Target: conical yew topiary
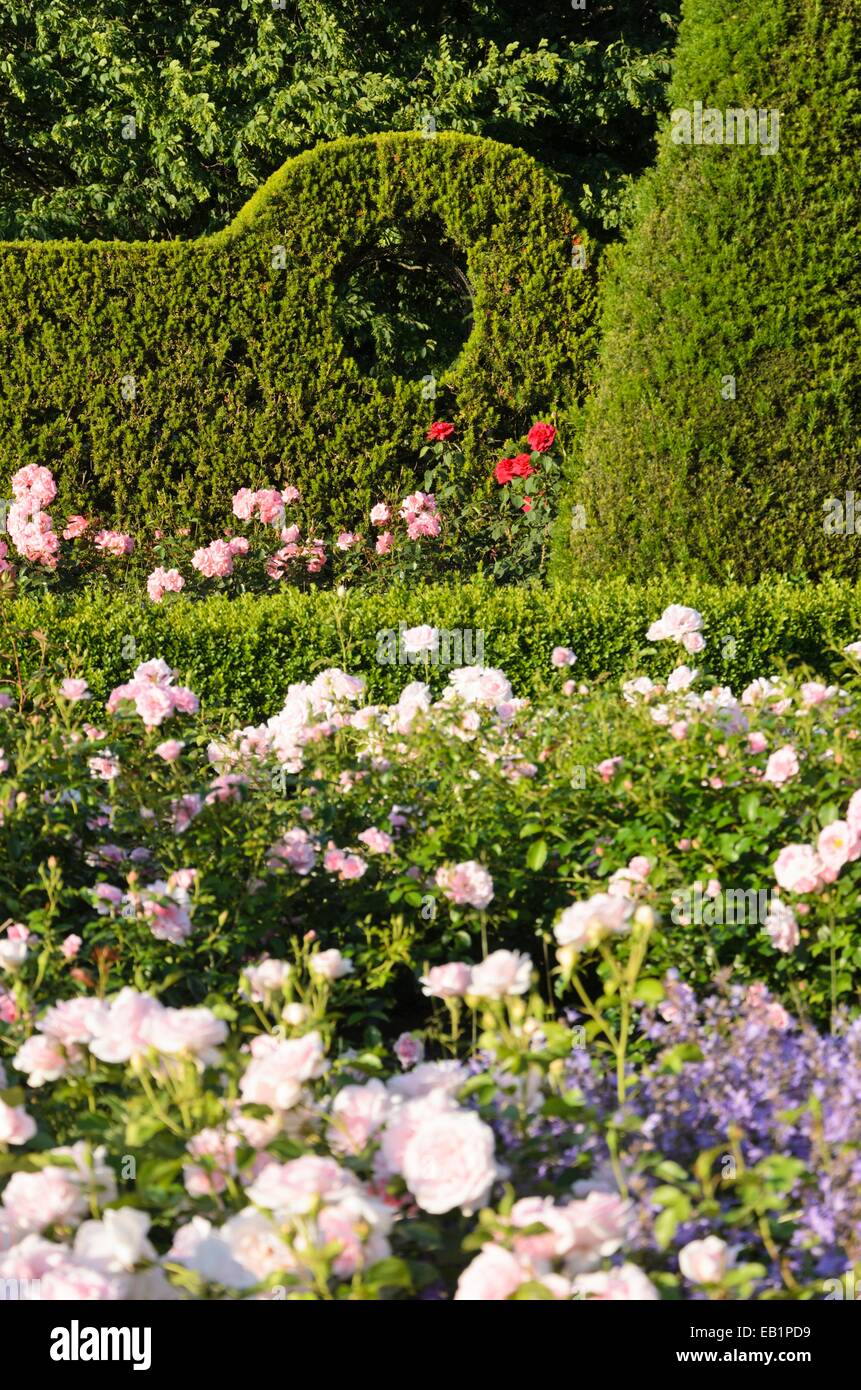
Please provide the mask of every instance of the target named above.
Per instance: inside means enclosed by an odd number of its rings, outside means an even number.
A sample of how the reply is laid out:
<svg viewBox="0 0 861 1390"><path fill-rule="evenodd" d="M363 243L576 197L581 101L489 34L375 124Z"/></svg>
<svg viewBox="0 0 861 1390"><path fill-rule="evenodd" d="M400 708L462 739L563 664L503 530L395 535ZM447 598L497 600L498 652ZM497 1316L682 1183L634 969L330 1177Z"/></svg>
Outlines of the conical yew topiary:
<svg viewBox="0 0 861 1390"><path fill-rule="evenodd" d="M581 576L615 573L638 579L663 568L748 581L767 571L861 574L861 470L859 466L858 235L861 194L860 0L685 0L671 91L671 112L661 133L657 165L643 179L629 239L610 257L604 294L602 352L559 539L560 567ZM857 529L851 495L859 497Z"/></svg>

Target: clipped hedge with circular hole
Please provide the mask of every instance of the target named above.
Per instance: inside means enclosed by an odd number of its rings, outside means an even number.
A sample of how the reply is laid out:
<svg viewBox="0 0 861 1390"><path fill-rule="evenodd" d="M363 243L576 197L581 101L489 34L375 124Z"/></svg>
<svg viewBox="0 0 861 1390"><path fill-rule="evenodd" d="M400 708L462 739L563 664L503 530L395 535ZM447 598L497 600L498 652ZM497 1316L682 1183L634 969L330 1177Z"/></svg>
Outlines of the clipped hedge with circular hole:
<svg viewBox="0 0 861 1390"><path fill-rule="evenodd" d="M465 488L477 481L489 447L520 436L536 417L577 411L594 346L592 251L552 178L524 153L481 138L459 135L390 134L328 143L285 163L222 232L192 242L132 243L21 242L0 244L0 494L8 492L8 475L26 462L54 468L61 488L58 504L130 527L193 515L217 522L229 517L231 494L240 486L297 484L313 504L322 525L355 525L383 490L415 484L415 447L432 418L453 419L465 444ZM437 374L432 360L417 379L363 374L347 350L339 326L339 295L358 254L400 227L441 226L446 245L463 258L472 301L472 330L454 363ZM572 240L581 236L588 268L572 267ZM422 377L436 375L436 399Z"/></svg>

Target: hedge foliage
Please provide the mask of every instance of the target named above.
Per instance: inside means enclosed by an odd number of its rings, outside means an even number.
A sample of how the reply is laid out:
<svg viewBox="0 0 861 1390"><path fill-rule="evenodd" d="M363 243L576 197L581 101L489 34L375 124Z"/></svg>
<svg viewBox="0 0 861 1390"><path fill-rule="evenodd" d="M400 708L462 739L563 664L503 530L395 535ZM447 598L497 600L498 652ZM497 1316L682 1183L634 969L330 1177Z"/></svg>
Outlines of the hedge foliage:
<svg viewBox="0 0 861 1390"><path fill-rule="evenodd" d="M636 577L675 565L683 572L750 581L767 571L858 576L860 551L854 535L825 535L825 502L854 488L858 476L861 411L857 285L852 277L861 201L856 152L861 124L860 0L685 0L670 97L670 108L779 110L779 150L765 155L758 145L674 144L672 122L663 129L657 166L642 180L633 230L608 267L597 391L587 408L582 452L574 472L571 501L586 508L586 530L570 529L570 508L559 531L569 573L585 577L611 572Z"/></svg>
<svg viewBox="0 0 861 1390"><path fill-rule="evenodd" d="M536 694L559 681L549 662L554 645L571 646L579 658L570 675L592 682L645 671L657 679L686 657L670 643L648 647L645 630L669 602L685 601L704 614L707 651L690 663L738 691L752 679L799 660L825 676L838 677L847 669L841 647L861 636L861 588L844 581L828 581L816 586L769 580L749 588L693 582L683 588L660 579L636 587L617 580L598 585L495 588L480 579L469 583L420 586L381 593L285 592L280 595L145 605L111 596L82 599L19 599L7 606L0 628L0 683L14 679L12 632L23 677L35 675L41 660L37 631L50 637L49 657L59 673L83 674L102 699L141 661L160 656L179 669L211 713L221 708L240 720L259 719L280 710L289 683L307 679L332 664L365 676L371 701L395 700L408 681L426 677L437 690L446 683L446 669L378 661L378 654L394 654L381 633L426 623L461 635L465 654L483 632L483 663L504 668L517 694Z"/></svg>
<svg viewBox="0 0 861 1390"><path fill-rule="evenodd" d="M231 494L240 486L297 484L328 525L355 525L382 490L415 483L413 448L433 417L455 420L466 448L464 488L476 480L481 442L519 438L537 416L577 405L592 354L594 270L585 236L586 270L572 266L572 239L579 231L555 181L525 154L480 138L456 135L401 134L336 141L290 160L257 192L225 231L190 242L138 243L19 242L0 245L0 488L23 463L46 464L59 474L62 504L132 527L171 516L229 517ZM347 351L338 324L345 287L364 253L385 246L402 229L415 231L445 263L462 253L471 290L473 327L454 365L440 372L432 358L416 379L363 374ZM438 377L435 401L421 377Z"/></svg>

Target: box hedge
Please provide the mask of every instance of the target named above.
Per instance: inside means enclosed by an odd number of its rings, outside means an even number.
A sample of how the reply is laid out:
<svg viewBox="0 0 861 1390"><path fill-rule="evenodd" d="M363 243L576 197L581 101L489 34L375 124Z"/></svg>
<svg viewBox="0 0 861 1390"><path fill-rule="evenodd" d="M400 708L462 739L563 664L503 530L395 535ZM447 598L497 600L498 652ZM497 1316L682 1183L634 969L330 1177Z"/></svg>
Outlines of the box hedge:
<svg viewBox="0 0 861 1390"><path fill-rule="evenodd" d="M685 144L682 117L665 122L656 167L642 179L635 222L625 245L610 253L603 298L603 328L596 392L587 407L582 447L559 534L560 571L587 578L614 572L635 578L668 568L749 582L763 573L860 575L861 525L827 533L833 513L825 504L858 488L861 411L857 286L853 282L861 201L857 146L861 121L860 0L685 0L669 106L694 118L696 101L722 114L738 108L767 113L766 140L775 133L770 111L779 111L778 149L765 155L761 143ZM571 506L585 509L585 529L571 528Z"/></svg>
<svg viewBox="0 0 861 1390"><path fill-rule="evenodd" d="M650 649L644 636L649 625L671 601L687 601L704 613L707 651L692 664L739 691L752 678L800 661L833 678L846 669L841 647L861 636L861 588L840 580L811 585L768 580L751 587L692 582L682 588L658 579L637 587L616 580L595 585L497 588L480 579L468 583L420 586L383 593L286 592L273 596L167 602L161 607L104 595L78 600L21 598L7 606L0 628L0 683L14 679L11 631L18 630L17 655L25 678L37 673L42 658L34 630L50 637L49 663L54 674L82 673L102 699L142 661L159 655L181 671L212 713L220 708L239 720L258 719L280 710L288 684L308 678L332 664L365 676L370 700L394 700L409 681L425 676L421 667L378 659L393 654L399 625L430 624L461 636L465 655L483 641L483 664L503 667L518 694L532 694L561 679L549 662L554 645L572 646L579 659L570 674L581 680L615 679L636 669L658 678L685 657L682 650L666 642ZM438 691L447 680L444 666L429 671L430 682Z"/></svg>
<svg viewBox="0 0 861 1390"><path fill-rule="evenodd" d="M61 505L133 528L172 516L224 520L237 487L294 484L303 490L321 524L354 526L381 492L414 483L415 447L432 418L452 419L466 447L464 488L475 482L483 442L519 438L536 416L577 407L592 354L594 271L585 237L586 269L572 266L572 240L581 233L554 180L524 153L480 137L413 133L340 140L291 159L255 194L226 230L197 240L156 243L18 242L0 246L0 497L12 471L29 462L47 465L59 474ZM363 373L344 345L342 299L361 253L378 248L384 258L394 230L439 228L439 255L462 255L471 299L472 331L450 368L439 372L431 359L417 379ZM436 399L423 377L436 375Z"/></svg>

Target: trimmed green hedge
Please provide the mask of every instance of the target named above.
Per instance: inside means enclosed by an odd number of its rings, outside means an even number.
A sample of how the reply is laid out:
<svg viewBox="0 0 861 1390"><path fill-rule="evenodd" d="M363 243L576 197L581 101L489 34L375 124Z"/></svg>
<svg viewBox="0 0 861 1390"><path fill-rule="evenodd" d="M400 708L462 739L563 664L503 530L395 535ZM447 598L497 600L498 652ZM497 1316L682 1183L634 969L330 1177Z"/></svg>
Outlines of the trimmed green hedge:
<svg viewBox="0 0 861 1390"><path fill-rule="evenodd" d="M495 588L483 582L420 587L381 594L284 591L281 595L144 606L111 598L16 600L5 613L19 633L42 632L51 638L50 662L65 673L72 664L102 698L140 662L159 655L180 670L211 712L221 707L240 720L259 719L280 710L288 683L307 679L324 666L337 665L367 678L370 700L395 700L405 684L426 674L419 666L380 663L377 655L390 653L378 633L426 623L463 634L464 648L483 631L484 664L503 667L518 694L531 694L560 681L549 662L553 645L571 645L579 658L571 674L580 679L617 678L636 669L658 677L686 658L680 648L665 642L651 649L644 638L648 626L669 602L685 601L704 613L708 646L703 656L688 661L738 691L750 680L798 659L826 676L846 670L841 646L861 636L861 587L833 580L817 586L770 581L748 588L694 582L682 587L659 580L635 587L618 580L598 586ZM18 652L24 676L34 675L41 663L38 642L24 634ZM0 624L0 682L13 677L10 634ZM443 666L430 670L430 683L438 690L447 680Z"/></svg>
<svg viewBox="0 0 861 1390"><path fill-rule="evenodd" d="M238 486L298 485L322 524L354 526L383 491L415 483L413 450L433 417L455 420L466 450L464 488L474 484L483 442L519 438L536 417L576 409L593 353L594 267L572 268L572 238L580 231L554 180L524 153L481 138L458 135L394 134L329 143L287 162L252 198L225 231L192 242L142 243L21 242L0 244L0 496L12 471L29 462L57 471L62 505L132 527L193 516L223 521ZM419 379L362 375L339 332L340 296L361 252L385 245L393 230L440 226L447 245L464 254L473 303L473 328L458 358L438 376L435 401Z"/></svg>
<svg viewBox="0 0 861 1390"><path fill-rule="evenodd" d="M587 579L615 572L635 579L677 565L680 572L750 582L765 573L860 575L861 545L857 535L825 534L826 500L858 488L861 414L858 297L854 283L861 198L857 151L861 121L860 0L685 0L670 97L672 110L745 108L780 113L778 152L764 155L759 144L683 144L681 118L664 126L657 165L641 182L634 225L626 244L611 254L605 283L601 353L569 501L585 507L585 529L572 529L570 505L559 531L560 571Z"/></svg>

